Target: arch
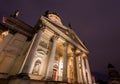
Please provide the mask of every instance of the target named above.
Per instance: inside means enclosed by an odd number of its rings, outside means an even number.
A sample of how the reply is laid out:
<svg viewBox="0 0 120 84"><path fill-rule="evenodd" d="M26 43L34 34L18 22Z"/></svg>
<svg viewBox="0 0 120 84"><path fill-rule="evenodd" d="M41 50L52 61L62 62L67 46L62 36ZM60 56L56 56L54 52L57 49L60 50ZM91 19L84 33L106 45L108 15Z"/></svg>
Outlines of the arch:
<svg viewBox="0 0 120 84"><path fill-rule="evenodd" d="M41 61L39 59L34 62L34 66L32 72L32 74L38 74L39 76L39 73L41 65Z"/></svg>
<svg viewBox="0 0 120 84"><path fill-rule="evenodd" d="M35 56L34 55L33 61L31 66L30 71L31 74L37 74L37 75L42 75L45 70L44 71L42 69L44 69L47 63L46 63L46 61L45 61L47 58L46 58L47 57L46 54L43 51L39 51L42 52L43 54L41 54L37 52L35 53ZM36 72L34 73L34 70L35 70L35 65L37 65L39 63L39 67L40 67L39 70L37 71L37 69L36 69ZM45 54L43 55L43 54ZM38 61L39 60L39 61ZM42 69L41 68L42 68Z"/></svg>

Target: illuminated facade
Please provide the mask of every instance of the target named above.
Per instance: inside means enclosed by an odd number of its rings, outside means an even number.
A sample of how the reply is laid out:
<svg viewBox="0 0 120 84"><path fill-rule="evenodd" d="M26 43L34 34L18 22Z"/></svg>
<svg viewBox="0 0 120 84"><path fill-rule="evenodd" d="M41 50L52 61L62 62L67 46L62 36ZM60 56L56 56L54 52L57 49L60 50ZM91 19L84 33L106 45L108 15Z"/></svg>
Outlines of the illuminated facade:
<svg viewBox="0 0 120 84"><path fill-rule="evenodd" d="M41 16L34 28L30 26L29 25L15 17L4 17L3 21L4 22L0 24L0 53L0 78L5 80L5 81L1 80L0 81L2 84L6 84L6 81L5 83L6 80L9 84L69 84L92 84L91 74L90 70L87 56L89 52L88 51L87 49L72 29L63 25L60 18L57 14L53 13L48 13L47 15Z"/></svg>

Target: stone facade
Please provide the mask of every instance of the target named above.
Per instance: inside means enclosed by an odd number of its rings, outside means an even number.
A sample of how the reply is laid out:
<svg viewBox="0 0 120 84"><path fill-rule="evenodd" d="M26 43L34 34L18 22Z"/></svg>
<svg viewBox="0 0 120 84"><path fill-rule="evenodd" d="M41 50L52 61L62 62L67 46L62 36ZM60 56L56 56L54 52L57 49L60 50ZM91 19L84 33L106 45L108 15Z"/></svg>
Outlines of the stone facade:
<svg viewBox="0 0 120 84"><path fill-rule="evenodd" d="M47 15L43 16L41 16L34 28L24 22L15 17L4 17L3 23L0 24L0 33L1 37L0 40L0 83L5 84L57 84L92 84L91 74L90 70L87 56L89 52L88 50L82 42L71 28L63 25L59 16L55 13L48 13ZM4 31L5 35L3 36Z"/></svg>

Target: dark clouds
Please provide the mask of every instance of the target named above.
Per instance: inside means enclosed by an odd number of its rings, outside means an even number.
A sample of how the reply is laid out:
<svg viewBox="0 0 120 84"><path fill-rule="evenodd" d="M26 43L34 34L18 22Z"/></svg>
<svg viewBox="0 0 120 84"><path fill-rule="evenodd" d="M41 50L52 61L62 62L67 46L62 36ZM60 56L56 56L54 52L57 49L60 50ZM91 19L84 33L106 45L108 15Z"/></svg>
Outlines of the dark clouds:
<svg viewBox="0 0 120 84"><path fill-rule="evenodd" d="M14 12L17 8L20 12L20 14L19 18L29 24L33 26L35 25L39 17L44 14L45 11L48 10L54 11L58 13L61 17L64 24L67 25L68 23L72 23L72 26L81 39L81 40L85 42L87 48L90 50L89 59L91 70L93 72L95 72L105 74L107 71L107 64L110 63L111 63L116 66L116 67L120 72L120 61L119 63L120 57L120 33L120 13L119 8L120 10L120 4L119 6L120 1L118 0L28 0L30 1L24 0L1 0L0 5L0 18L1 20L3 15L8 16Z"/></svg>

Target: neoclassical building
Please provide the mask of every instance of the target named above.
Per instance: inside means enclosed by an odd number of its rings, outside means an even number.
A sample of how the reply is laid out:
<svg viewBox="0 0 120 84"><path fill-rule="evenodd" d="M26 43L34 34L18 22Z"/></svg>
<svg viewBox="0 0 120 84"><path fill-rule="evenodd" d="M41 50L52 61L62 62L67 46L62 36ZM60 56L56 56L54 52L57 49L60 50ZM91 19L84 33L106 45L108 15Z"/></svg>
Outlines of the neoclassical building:
<svg viewBox="0 0 120 84"><path fill-rule="evenodd" d="M36 25L33 27L27 24L16 17L13 16L9 17L3 17L3 21L0 25L0 84L51 84L92 84L91 74L88 61L88 57L87 56L89 52L88 50L73 30L69 27L63 25L61 20L59 16L55 13L46 13L46 14L40 17Z"/></svg>

